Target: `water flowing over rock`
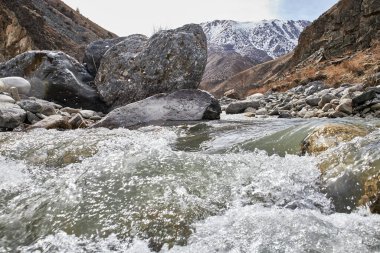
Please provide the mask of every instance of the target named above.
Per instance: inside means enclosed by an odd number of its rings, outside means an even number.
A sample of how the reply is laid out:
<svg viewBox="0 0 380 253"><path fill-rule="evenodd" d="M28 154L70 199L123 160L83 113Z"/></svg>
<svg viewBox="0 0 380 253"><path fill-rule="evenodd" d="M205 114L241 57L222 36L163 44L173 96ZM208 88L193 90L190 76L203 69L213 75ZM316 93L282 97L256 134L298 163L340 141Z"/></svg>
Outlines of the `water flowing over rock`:
<svg viewBox="0 0 380 253"><path fill-rule="evenodd" d="M65 106L90 109L101 111L105 111L105 105L100 99L96 90L87 84L93 80L93 78L82 65L73 58L61 52L49 51L29 51L18 56L0 65L0 76L16 76L23 77L29 80L32 86L30 95L39 98L58 103Z"/></svg>
<svg viewBox="0 0 380 253"><path fill-rule="evenodd" d="M170 92L181 89L197 89L204 71L207 59L207 43L206 38L200 26L191 24L174 30L161 31L153 35L148 41L144 35L131 35L107 51L102 60L95 81L98 90L102 98L109 106L116 107L137 101L156 94L161 93Z"/></svg>
<svg viewBox="0 0 380 253"><path fill-rule="evenodd" d="M110 112L105 118L93 126L96 127L104 127L112 129L121 127L125 128L152 123L168 121L187 121L208 120L219 119L221 111L219 103L212 95L204 91L198 90L181 90L168 94L158 94L148 98L116 109Z"/></svg>

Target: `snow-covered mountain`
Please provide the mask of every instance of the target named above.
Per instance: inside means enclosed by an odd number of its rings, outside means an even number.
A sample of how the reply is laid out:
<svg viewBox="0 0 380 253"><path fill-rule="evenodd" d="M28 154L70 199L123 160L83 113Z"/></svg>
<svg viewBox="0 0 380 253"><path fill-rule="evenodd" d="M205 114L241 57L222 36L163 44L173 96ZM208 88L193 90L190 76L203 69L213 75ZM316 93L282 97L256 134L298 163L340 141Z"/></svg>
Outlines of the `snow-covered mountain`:
<svg viewBox="0 0 380 253"><path fill-rule="evenodd" d="M294 49L298 42L299 35L310 22L302 20L296 21L267 20L256 22L238 22L230 20L218 20L210 22L202 23L201 25L207 37L210 48L218 49L218 51L233 51L250 58L255 61L259 60L261 62L269 60L267 56L273 59L288 53Z"/></svg>

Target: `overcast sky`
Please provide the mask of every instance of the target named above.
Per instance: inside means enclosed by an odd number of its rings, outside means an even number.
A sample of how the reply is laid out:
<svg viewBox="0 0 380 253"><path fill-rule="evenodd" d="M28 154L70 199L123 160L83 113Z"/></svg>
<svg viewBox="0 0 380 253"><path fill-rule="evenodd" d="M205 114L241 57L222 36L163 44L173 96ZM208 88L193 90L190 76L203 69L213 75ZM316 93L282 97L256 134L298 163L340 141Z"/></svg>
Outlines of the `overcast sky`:
<svg viewBox="0 0 380 253"><path fill-rule="evenodd" d="M175 28L188 23L198 23L220 19L229 19L239 21L256 21L266 19L291 19L295 20L304 19L312 21L335 4L339 0L185 0L76 0L62 0L74 9L78 8L82 14L101 26L112 32L120 36L136 33L151 35L156 28Z"/></svg>

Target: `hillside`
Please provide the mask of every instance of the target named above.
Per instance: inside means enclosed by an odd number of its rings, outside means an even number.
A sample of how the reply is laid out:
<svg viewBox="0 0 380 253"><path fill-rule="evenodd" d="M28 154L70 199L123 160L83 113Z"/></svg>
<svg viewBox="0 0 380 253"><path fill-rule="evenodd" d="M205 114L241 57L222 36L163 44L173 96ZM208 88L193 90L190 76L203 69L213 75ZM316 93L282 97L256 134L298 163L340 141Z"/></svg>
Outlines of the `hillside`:
<svg viewBox="0 0 380 253"><path fill-rule="evenodd" d="M88 19L82 16L79 12L74 10L60 0L0 0L0 60L7 60L25 51L34 49L55 50L61 50L78 59L83 57L84 46L95 40L115 37L114 34L102 28Z"/></svg>
<svg viewBox="0 0 380 253"><path fill-rule="evenodd" d="M372 0L341 0L304 30L300 36L299 43L292 54L284 58L256 66L237 74L214 88L213 92L219 95L232 88L239 89L244 96L270 89L277 90L285 90L315 80L324 80L329 86L338 86L344 83L350 83L367 82L374 73L379 72L380 52L379 40L380 36L380 1ZM261 73L264 68L267 74ZM255 88L250 87L256 82Z"/></svg>
<svg viewBox="0 0 380 253"><path fill-rule="evenodd" d="M212 90L218 85L230 77L255 65L272 60L290 52L297 46L299 35L310 22L301 20L297 21L266 20L258 22L238 22L230 20L216 20L211 22L203 23L201 25L207 37L208 43L209 58L204 77L201 83L200 88L207 90Z"/></svg>

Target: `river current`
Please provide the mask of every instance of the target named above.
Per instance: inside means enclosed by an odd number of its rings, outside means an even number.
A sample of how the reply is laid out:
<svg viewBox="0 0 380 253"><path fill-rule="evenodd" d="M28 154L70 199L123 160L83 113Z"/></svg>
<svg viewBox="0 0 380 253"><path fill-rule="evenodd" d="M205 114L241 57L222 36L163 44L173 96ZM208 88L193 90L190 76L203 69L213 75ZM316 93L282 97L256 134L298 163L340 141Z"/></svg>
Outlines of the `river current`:
<svg viewBox="0 0 380 253"><path fill-rule="evenodd" d="M353 199L357 197L350 180L375 170L380 170L380 122L376 120L347 119L343 120L252 119L241 116L223 116L221 121L189 123L175 123L165 126L147 126L135 130L119 129L114 130L94 129L65 131L47 130L35 130L25 133L0 133L0 252L200 252L380 252L380 215L371 214L367 206L355 207ZM365 137L359 137L315 156L300 156L300 144L312 129L326 122L361 125L371 132ZM319 166L324 163L332 173L322 176Z"/></svg>

